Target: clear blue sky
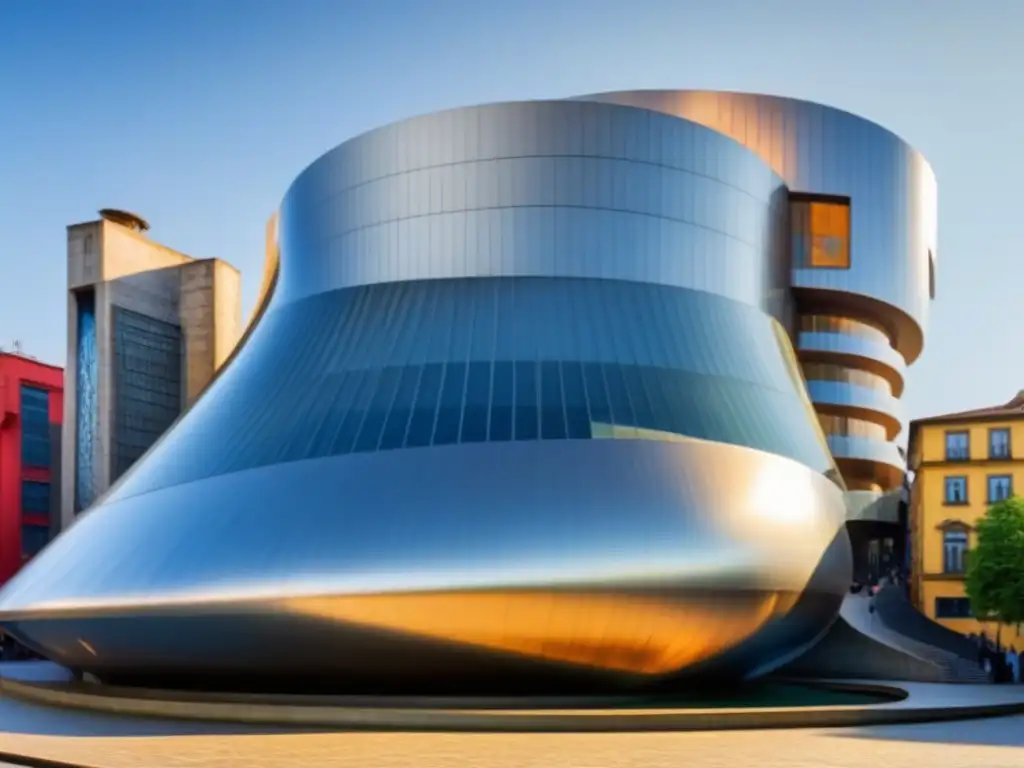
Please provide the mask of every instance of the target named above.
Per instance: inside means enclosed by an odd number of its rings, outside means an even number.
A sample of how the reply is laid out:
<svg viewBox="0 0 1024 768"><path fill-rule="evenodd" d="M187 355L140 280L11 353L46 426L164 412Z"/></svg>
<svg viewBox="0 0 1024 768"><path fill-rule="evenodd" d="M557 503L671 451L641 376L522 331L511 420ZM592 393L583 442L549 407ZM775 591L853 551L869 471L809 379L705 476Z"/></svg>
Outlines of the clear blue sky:
<svg viewBox="0 0 1024 768"><path fill-rule="evenodd" d="M923 357L913 369L906 395L912 417L1002 402L1024 387L1018 298L1022 290L1024 127L1024 0L405 0L0 0L0 345L19 338L26 352L62 364L65 341L65 228L107 206L133 209L151 221L153 237L194 256L221 256L244 271L244 312L255 302L263 253L264 223L297 173L323 151L368 128L418 113L479 102L564 96L613 89L666 87L744 90L788 95L838 106L882 123L925 152L937 173L940 192L938 289Z"/></svg>

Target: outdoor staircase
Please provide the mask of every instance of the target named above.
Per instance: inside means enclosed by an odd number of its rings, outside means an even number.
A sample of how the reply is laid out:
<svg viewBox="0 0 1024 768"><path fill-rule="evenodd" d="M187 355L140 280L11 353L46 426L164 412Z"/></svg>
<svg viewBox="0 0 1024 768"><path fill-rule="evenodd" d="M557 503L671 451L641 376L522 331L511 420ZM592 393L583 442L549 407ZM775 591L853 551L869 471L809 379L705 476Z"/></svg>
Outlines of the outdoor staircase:
<svg viewBox="0 0 1024 768"><path fill-rule="evenodd" d="M903 635L907 636L927 645L941 648L961 658L976 662L978 650L975 644L962 635L939 624L918 611L901 588L895 586L887 585L880 590L875 599L876 609L886 625Z"/></svg>
<svg viewBox="0 0 1024 768"><path fill-rule="evenodd" d="M904 616L905 611L914 611L913 607L904 597L901 602L893 598L897 587L884 587L874 599L875 611L871 611L872 598L866 594L850 594L844 601L839 617L861 634L888 647L935 668L937 681L961 683L989 683L989 677L977 662L977 651L967 639L940 627L942 631L956 636L954 640L939 633L927 635L944 641L945 648L921 638L920 632L916 638L893 626L908 627L916 625L914 618ZM891 590L888 597L882 596L887 590ZM935 624L918 613L929 624Z"/></svg>
<svg viewBox="0 0 1024 768"><path fill-rule="evenodd" d="M899 587L886 584L875 597L876 614L896 642L900 643L907 651L940 665L947 670L950 682L987 683L990 679L978 663L978 649L970 640L928 618L918 611Z"/></svg>

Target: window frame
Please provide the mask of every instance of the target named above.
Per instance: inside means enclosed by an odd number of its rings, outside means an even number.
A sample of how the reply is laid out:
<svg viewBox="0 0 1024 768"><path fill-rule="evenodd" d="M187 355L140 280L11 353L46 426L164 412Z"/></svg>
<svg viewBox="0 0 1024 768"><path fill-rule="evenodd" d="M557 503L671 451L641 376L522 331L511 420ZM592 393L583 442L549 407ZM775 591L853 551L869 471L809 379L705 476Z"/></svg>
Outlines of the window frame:
<svg viewBox="0 0 1024 768"><path fill-rule="evenodd" d="M944 449L945 461L952 462L969 461L971 457L971 447L970 430L964 429L954 429L952 430L945 430L944 435ZM951 454L949 441L951 437L962 435L965 437L965 452L963 456L955 456Z"/></svg>
<svg viewBox="0 0 1024 768"><path fill-rule="evenodd" d="M942 574L959 575L966 573L967 563L967 553L970 547L970 533L964 526L953 526L942 531L942 549L943 553ZM957 552L955 556L950 556L953 551Z"/></svg>
<svg viewBox="0 0 1024 768"><path fill-rule="evenodd" d="M988 430L988 458L991 460L1007 460L1012 458L1011 427L995 427ZM1006 436L1006 446L1005 453L997 455L993 449L993 436L999 433L1004 433Z"/></svg>
<svg viewBox="0 0 1024 768"><path fill-rule="evenodd" d="M974 619L969 598L965 597L938 596L934 598L933 611L936 619ZM957 611L948 612L940 611L939 604L945 604L966 605L966 613L962 614Z"/></svg>
<svg viewBox="0 0 1024 768"><path fill-rule="evenodd" d="M801 192L791 192L789 196L790 216L790 246L795 262L793 266L798 269L849 271L852 267L853 255L852 214L852 202L849 196ZM793 241L796 234L793 223L792 209L795 203L807 206L807 218L811 216L811 207L814 203L846 207L847 216L846 255L845 264L813 264L811 257L814 242L806 243L806 263L804 259L804 248L798 250L793 248ZM808 220L805 232L799 234L810 235L813 241L813 233Z"/></svg>
<svg viewBox="0 0 1024 768"><path fill-rule="evenodd" d="M19 408L21 424L20 439L20 458L23 467L50 470L53 458L52 454L53 446L50 431L52 426L49 419L51 394L50 388L26 380L21 382L19 389Z"/></svg>
<svg viewBox="0 0 1024 768"><path fill-rule="evenodd" d="M50 526L37 523L22 522L19 532L19 547L21 557L26 560L34 557L46 547L52 540ZM25 533L26 529L32 529L41 532L45 532L45 539L39 547L33 551L26 548L26 538Z"/></svg>
<svg viewBox="0 0 1024 768"><path fill-rule="evenodd" d="M986 488L987 494L986 503L990 505L1003 501L1014 495L1013 486L1013 478L1012 474L1000 473L998 474L991 474L986 476ZM997 498L992 494L992 481L999 479L1007 479L1008 491L1005 497Z"/></svg>
<svg viewBox="0 0 1024 768"><path fill-rule="evenodd" d="M52 491L52 483L47 480L36 480L23 478L20 482L20 505L22 515L46 516L50 515L53 502ZM47 501L47 506L45 510L31 509L26 506L26 499L33 496L30 494L26 494L26 489L35 487L44 488Z"/></svg>
<svg viewBox="0 0 1024 768"><path fill-rule="evenodd" d="M943 490L943 504L946 506L964 506L969 505L969 484L967 475L946 475L943 479L944 483ZM949 492L949 484L951 480L958 480L962 481L963 493L963 498L960 500L951 500Z"/></svg>

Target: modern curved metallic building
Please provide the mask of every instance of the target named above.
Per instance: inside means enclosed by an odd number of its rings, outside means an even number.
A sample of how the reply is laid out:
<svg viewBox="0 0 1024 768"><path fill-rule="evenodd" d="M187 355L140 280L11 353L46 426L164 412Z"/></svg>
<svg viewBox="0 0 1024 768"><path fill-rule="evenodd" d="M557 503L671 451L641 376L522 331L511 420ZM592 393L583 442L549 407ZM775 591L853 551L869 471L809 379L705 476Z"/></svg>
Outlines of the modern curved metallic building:
<svg viewBox="0 0 1024 768"><path fill-rule="evenodd" d="M279 211L260 310L235 359L167 435L83 518L32 562L0 595L0 621L22 641L67 664L110 679L214 674L385 680L576 674L617 682L641 682L687 672L751 677L777 667L812 645L833 622L851 575L846 492L881 495L899 482L902 373L921 350L935 247L935 183L926 161L894 135L858 117L814 104L770 97L696 92L639 92L457 109L399 122L348 141L317 160L295 180Z"/></svg>

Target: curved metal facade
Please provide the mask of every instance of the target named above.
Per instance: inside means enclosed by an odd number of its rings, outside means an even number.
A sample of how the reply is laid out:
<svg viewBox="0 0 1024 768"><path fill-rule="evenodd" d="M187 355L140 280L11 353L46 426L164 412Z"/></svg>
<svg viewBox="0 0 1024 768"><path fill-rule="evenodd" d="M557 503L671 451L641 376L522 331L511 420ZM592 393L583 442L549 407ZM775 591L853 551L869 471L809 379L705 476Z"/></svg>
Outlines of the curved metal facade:
<svg viewBox="0 0 1024 768"><path fill-rule="evenodd" d="M0 619L15 636L67 664L110 677L193 674L450 679L463 676L573 673L635 683L685 671L748 677L775 668L815 641L835 618L851 569L843 491L833 454L877 469L901 422L898 397L914 344L901 323L919 328L925 311L914 302L918 267L905 266L894 289L876 275L848 287L893 311L892 333L842 333L875 326L856 312L811 310L813 280L792 269L789 226L792 179L733 136L632 94L599 99L501 104L449 111L389 125L340 145L299 174L281 206L265 302L236 357L183 418L99 503L0 592ZM847 319L811 324L813 312ZM823 376L806 384L800 366Z"/></svg>
<svg viewBox="0 0 1024 768"><path fill-rule="evenodd" d="M829 196L847 201L849 214L849 259L845 268L814 268L794 261L791 282L801 318L797 345L802 362L829 362L856 372L871 371L888 379L894 397L903 393L903 369L919 356L934 288L937 230L937 189L934 174L924 157L894 134L873 122L834 108L788 98L751 94L697 91L635 91L586 96L581 99L642 107L700 123L734 139L754 152L777 172L794 195ZM838 435L830 443L850 488L888 491L899 486L905 466L900 459L895 473L889 459L874 461L873 457L894 457L893 446L877 444L875 438L861 437L853 442ZM858 392L807 375L811 396L821 414L858 416L884 423L894 438L906 421L900 408Z"/></svg>

